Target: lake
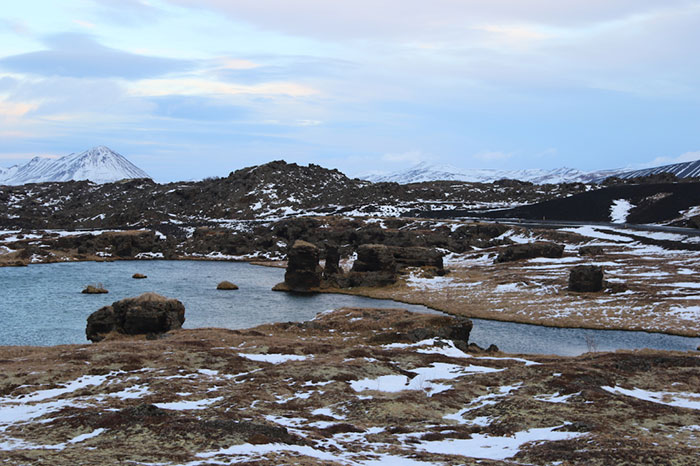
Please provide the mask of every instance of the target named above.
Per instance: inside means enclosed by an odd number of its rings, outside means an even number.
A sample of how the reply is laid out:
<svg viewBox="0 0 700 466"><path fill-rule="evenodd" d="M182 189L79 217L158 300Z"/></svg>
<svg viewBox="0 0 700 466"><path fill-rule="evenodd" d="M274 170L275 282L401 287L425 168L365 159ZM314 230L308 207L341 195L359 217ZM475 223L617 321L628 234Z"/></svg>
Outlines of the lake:
<svg viewBox="0 0 700 466"><path fill-rule="evenodd" d="M270 291L272 287L283 280L284 270L234 262L182 261L155 260L150 261L83 262L73 263L39 264L16 268L0 268L0 345L51 345L87 342L84 331L87 317L96 310L115 301L150 291L181 300L186 308L185 328L218 327L233 329L248 328L265 323L310 320L319 312L342 307L398 307L420 312L434 312L425 307L349 295L329 294L301 295ZM539 326L473 319L474 325L470 340L484 347L494 343L505 352L574 355L588 351L591 343L600 351L623 349L650 348L672 350L692 350L700 346L700 339L642 332L610 331L548 328ZM87 295L80 293L86 285L101 283L110 293L100 295ZM236 283L241 289L234 291L216 291L216 285L224 279ZM138 280L130 277L135 273L144 273L148 279Z"/></svg>

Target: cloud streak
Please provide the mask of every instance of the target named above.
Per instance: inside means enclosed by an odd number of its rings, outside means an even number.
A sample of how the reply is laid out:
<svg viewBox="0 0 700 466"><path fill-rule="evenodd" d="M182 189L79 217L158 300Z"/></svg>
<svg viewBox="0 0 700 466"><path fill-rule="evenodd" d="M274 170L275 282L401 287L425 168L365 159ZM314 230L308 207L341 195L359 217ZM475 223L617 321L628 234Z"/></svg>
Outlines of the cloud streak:
<svg viewBox="0 0 700 466"><path fill-rule="evenodd" d="M101 45L90 35L71 33L50 35L45 41L48 50L37 51L7 57L0 59L0 68L8 71L49 77L53 76L83 78L111 78L138 79L163 75L190 70L197 66L193 62L186 60L141 55L111 48Z"/></svg>

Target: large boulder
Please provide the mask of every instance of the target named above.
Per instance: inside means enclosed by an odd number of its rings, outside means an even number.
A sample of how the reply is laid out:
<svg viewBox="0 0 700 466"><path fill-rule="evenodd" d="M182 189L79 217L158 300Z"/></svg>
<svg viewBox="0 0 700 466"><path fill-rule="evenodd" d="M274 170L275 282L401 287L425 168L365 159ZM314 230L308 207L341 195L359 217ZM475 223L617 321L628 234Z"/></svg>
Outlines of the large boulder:
<svg viewBox="0 0 700 466"><path fill-rule="evenodd" d="M87 319L86 334L87 338L93 342L101 341L108 334L114 332L127 335L152 334L161 334L171 330L181 328L185 320L185 307L180 301L164 297L155 293L146 293L134 298L128 298L115 302L111 306L106 306L91 314Z"/></svg>
<svg viewBox="0 0 700 466"><path fill-rule="evenodd" d="M313 288L317 288L321 285L322 269L319 264L319 249L314 245L305 241L297 240L294 243L288 254L288 263L285 275L285 283L290 291L308 291Z"/></svg>
<svg viewBox="0 0 700 466"><path fill-rule="evenodd" d="M564 251L564 246L555 243L547 242L534 242L536 243L518 244L509 246L502 250L495 260L496 263L515 261L523 259L529 259L538 257L557 258L561 258Z"/></svg>
<svg viewBox="0 0 700 466"><path fill-rule="evenodd" d="M570 273L568 285L568 289L571 291L580 292L597 292L602 290L603 286L603 270L601 266L583 265L572 268Z"/></svg>

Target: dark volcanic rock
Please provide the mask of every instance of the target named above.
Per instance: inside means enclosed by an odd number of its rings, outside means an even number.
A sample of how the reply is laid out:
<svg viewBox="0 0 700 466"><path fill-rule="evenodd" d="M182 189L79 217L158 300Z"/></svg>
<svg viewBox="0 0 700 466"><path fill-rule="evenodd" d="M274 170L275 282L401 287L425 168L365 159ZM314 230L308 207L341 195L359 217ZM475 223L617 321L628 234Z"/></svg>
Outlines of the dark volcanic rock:
<svg viewBox="0 0 700 466"><path fill-rule="evenodd" d="M133 280L134 279L145 279L148 277L145 275L140 273L136 273L132 275Z"/></svg>
<svg viewBox="0 0 700 466"><path fill-rule="evenodd" d="M453 320L445 325L439 326L420 328L412 330L408 333L408 338L412 341L416 342L433 338L441 338L451 340L459 347L466 350L471 330L473 325L471 320L465 317L458 316L451 319Z"/></svg>
<svg viewBox="0 0 700 466"><path fill-rule="evenodd" d="M99 285L95 286L96 285L89 285L84 289L82 291L83 294L103 294L108 293L108 290L107 290L103 287Z"/></svg>
<svg viewBox="0 0 700 466"><path fill-rule="evenodd" d="M402 321L396 322L395 326L387 332L382 333L378 333L371 339L376 342L395 342L404 341L417 342L429 339L439 339L452 341L456 347L464 351L468 350L470 346L468 342L471 330L473 325L471 319L461 316L432 316L424 320L424 325L407 331L407 327L415 327L413 321Z"/></svg>
<svg viewBox="0 0 700 466"><path fill-rule="evenodd" d="M443 268L442 254L435 249L420 247L407 247L389 246L378 244L364 244L357 248L357 257L352 269L348 274L336 277L337 284L342 288L355 287L374 287L390 285L396 282L399 269L405 267L430 267L442 274Z"/></svg>
<svg viewBox="0 0 700 466"><path fill-rule="evenodd" d="M506 262L539 257L558 258L562 257L565 246L554 243L544 242L535 242L535 243L511 245L502 250L495 260L496 263Z"/></svg>
<svg viewBox="0 0 700 466"><path fill-rule="evenodd" d="M394 284L397 280L397 275L395 272L383 271L378 271L360 272L350 271L350 272L335 279L340 288L365 287L379 287Z"/></svg>
<svg viewBox="0 0 700 466"><path fill-rule="evenodd" d="M354 263L352 269L353 272L396 272L396 262L392 250L386 246L378 244L362 244L357 250L357 258Z"/></svg>
<svg viewBox="0 0 700 466"><path fill-rule="evenodd" d="M398 267L434 267L439 270L443 270L443 265L442 254L434 248L414 247L391 247L390 250Z"/></svg>
<svg viewBox="0 0 700 466"><path fill-rule="evenodd" d="M344 288L353 287L375 287L388 285L396 282L397 278L397 265L392 251L388 246L377 244L363 244L357 250L357 257L350 272L338 280L340 286Z"/></svg>
<svg viewBox="0 0 700 466"><path fill-rule="evenodd" d="M583 246L578 249L578 254L584 256L589 256L602 255L604 252L603 248L599 246Z"/></svg>
<svg viewBox="0 0 700 466"><path fill-rule="evenodd" d="M334 245L329 245L327 244L325 248L326 252L325 259L325 266L323 272L323 278L328 279L340 273L341 273L340 265L340 257L339 248Z"/></svg>
<svg viewBox="0 0 700 466"><path fill-rule="evenodd" d="M106 334L113 332L129 335L148 334L160 334L175 329L181 328L185 320L185 309L183 304L175 299L170 299L154 293L146 293L134 298L128 298L115 302L111 305L103 307L89 316L87 320L86 333L87 338L94 342L101 341Z"/></svg>
<svg viewBox="0 0 700 466"><path fill-rule="evenodd" d="M570 272L568 288L570 291L583 292L594 292L601 291L603 287L603 269L599 266L588 266L584 265L575 267Z"/></svg>
<svg viewBox="0 0 700 466"><path fill-rule="evenodd" d="M321 282L322 270L319 264L319 250L315 245L298 239L293 245L288 254L288 263L285 275L285 283L291 291L307 291L313 288L318 288Z"/></svg>

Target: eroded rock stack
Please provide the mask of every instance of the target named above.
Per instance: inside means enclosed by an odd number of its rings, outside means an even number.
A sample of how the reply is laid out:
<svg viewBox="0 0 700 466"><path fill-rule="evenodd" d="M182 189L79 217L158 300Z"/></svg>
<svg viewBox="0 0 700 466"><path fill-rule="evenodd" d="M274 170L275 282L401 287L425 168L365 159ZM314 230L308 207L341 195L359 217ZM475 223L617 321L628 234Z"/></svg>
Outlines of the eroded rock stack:
<svg viewBox="0 0 700 466"><path fill-rule="evenodd" d="M316 288L341 288L386 286L395 283L401 270L406 267L419 267L431 269L434 274L444 275L442 254L435 249L420 247L402 247L379 244L363 244L356 249L357 257L350 272L344 273L340 266L340 258L339 249L332 245L325 245L325 268L321 269L319 262L320 250L311 243L297 240L288 253L288 264L284 282L272 288L277 291L312 291Z"/></svg>
<svg viewBox="0 0 700 466"><path fill-rule="evenodd" d="M288 263L285 275L285 283L288 287L290 291L304 292L320 286L322 277L322 269L319 264L319 249L314 245L305 241L297 240L293 245L288 254Z"/></svg>
<svg viewBox="0 0 700 466"><path fill-rule="evenodd" d="M146 293L134 298L128 298L114 302L111 306L106 306L91 314L87 320L86 333L87 339L96 342L103 340L107 334L114 332L125 335L154 334L161 334L171 330L181 328L185 320L185 307L179 300L167 298L155 293Z"/></svg>

